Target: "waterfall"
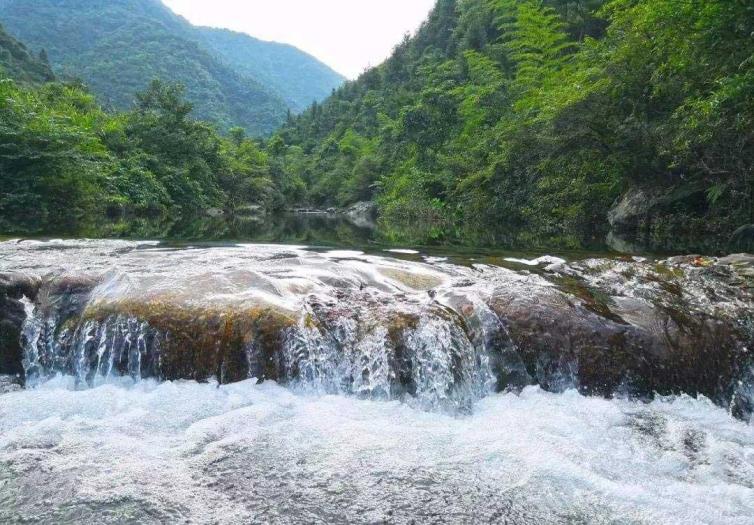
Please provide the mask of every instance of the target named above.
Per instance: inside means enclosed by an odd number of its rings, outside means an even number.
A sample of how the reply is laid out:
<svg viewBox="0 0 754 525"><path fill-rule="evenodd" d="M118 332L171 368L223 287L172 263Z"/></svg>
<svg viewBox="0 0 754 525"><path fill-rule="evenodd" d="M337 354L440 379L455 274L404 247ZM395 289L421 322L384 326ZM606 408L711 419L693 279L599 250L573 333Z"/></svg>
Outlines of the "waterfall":
<svg viewBox="0 0 754 525"><path fill-rule="evenodd" d="M159 344L158 339L147 323L134 317L120 316L109 317L100 322L95 320L57 319L55 315L45 315L30 304L23 330L24 364L28 383L35 384L57 374L73 375L81 385L94 386L114 377L127 376L138 379L155 375L150 363L153 359L159 359Z"/></svg>
<svg viewBox="0 0 754 525"><path fill-rule="evenodd" d="M283 350L283 364L286 376L298 387L323 393L348 394L371 399L406 399L427 408L444 408L468 410L472 404L493 390L495 381L490 364L490 349L482 342L476 344L472 342L458 316L441 315L439 310L427 309L399 333L391 335L389 327L370 318L361 324L353 318L339 318L327 330L313 323L311 311L304 316L298 326L289 332Z"/></svg>
<svg viewBox="0 0 754 525"><path fill-rule="evenodd" d="M375 309L362 305L349 309L350 315L334 311L311 298L301 303L299 320L290 326L282 326L270 339L281 341L278 348L265 347L254 319L235 319L235 325L247 327L239 338L251 342L243 347L247 375L252 377L271 352L276 368L271 378L305 391L330 394L343 394L373 400L401 399L428 409L471 410L471 405L495 389L495 376L492 365L503 326L487 307L479 306L468 323L456 312L433 301L412 311L381 307ZM97 317L98 305L91 302L65 316L56 298L47 304L37 304L25 299L26 317L23 327L24 364L28 384L38 384L57 374L72 375L80 387L95 386L120 377L166 379L161 360L166 348L172 348L176 334L151 325L149 321L125 311ZM231 324L226 318L208 319L199 314L189 317L177 311L173 314L189 327L201 330L220 325L219 333L226 331ZM191 355L227 355L232 344L221 335L208 337L205 346L189 350ZM223 382L223 362L209 367L219 381ZM252 314L237 312L241 316Z"/></svg>
<svg viewBox="0 0 754 525"><path fill-rule="evenodd" d="M754 409L751 368L754 364L754 296L749 263L739 257L720 259L673 258L663 261L598 259L550 264L551 258L506 260L519 269L477 264L459 265L429 259L419 262L346 251L325 252L298 247L248 245L183 249L110 241L64 241L48 243L0 243L0 295L6 297L0 321L6 332L0 375L25 373L27 385L35 386L57 375L72 376L81 389L123 378L232 383L254 378L261 382L274 381L302 391L375 400L399 400L422 408L466 412L492 391L520 391L532 383L554 392L576 389L585 395L653 397L658 395L701 394L746 420Z"/></svg>

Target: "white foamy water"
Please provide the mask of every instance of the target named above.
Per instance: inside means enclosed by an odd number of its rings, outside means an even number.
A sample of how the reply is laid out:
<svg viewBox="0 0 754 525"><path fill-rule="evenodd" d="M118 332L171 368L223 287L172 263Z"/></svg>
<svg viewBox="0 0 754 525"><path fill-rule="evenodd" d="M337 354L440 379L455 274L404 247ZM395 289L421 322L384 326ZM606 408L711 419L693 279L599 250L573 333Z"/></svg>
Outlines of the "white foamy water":
<svg viewBox="0 0 754 525"><path fill-rule="evenodd" d="M222 387L192 383L123 382L82 391L72 390L72 380L58 378L35 389L0 395L0 523L411 523L710 523L749 524L754 522L754 429L704 400L659 400L650 404L582 397L574 392L552 395L530 387L520 395L502 394L479 401L470 415L454 416L415 409L401 403L359 400L351 397L303 395L271 383L256 385L254 380Z"/></svg>

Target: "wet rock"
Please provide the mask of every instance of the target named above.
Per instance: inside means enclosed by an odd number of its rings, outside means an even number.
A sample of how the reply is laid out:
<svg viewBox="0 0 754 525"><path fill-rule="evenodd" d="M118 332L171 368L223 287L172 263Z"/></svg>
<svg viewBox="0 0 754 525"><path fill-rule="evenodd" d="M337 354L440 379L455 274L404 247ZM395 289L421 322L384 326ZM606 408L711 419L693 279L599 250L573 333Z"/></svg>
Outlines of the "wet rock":
<svg viewBox="0 0 754 525"><path fill-rule="evenodd" d="M376 228L377 208L376 203L369 201L365 201L354 204L346 210L345 215L353 224L359 227L372 229Z"/></svg>
<svg viewBox="0 0 754 525"><path fill-rule="evenodd" d="M0 375L8 375L16 377L23 377L24 370L22 365L23 353L21 341L21 331L26 316L24 306L21 300L25 297L32 299L36 297L39 284L39 280L22 274L2 274L0 278Z"/></svg>
<svg viewBox="0 0 754 525"><path fill-rule="evenodd" d="M734 254L719 259L717 264L754 267L754 255L750 254Z"/></svg>
<svg viewBox="0 0 754 525"><path fill-rule="evenodd" d="M93 340L113 341L104 349L90 348L84 356L93 371L102 368L102 359L109 360L113 352L116 371L122 374L135 373L139 377L154 377L166 380L194 380L202 382L215 379L222 383L238 382L251 378L276 380L281 379L279 358L286 331L295 325L295 318L288 312L268 307L242 309L201 307L182 307L169 302L162 303L154 301L148 303L126 302L92 306L85 313L82 321L94 323L89 329Z"/></svg>
<svg viewBox="0 0 754 525"><path fill-rule="evenodd" d="M35 298L40 285L40 279L28 275L17 273L9 273L5 274L0 274L0 295L15 299L19 299L26 297L32 300Z"/></svg>
<svg viewBox="0 0 754 525"><path fill-rule="evenodd" d="M23 389L23 383L22 379L18 376L12 376L0 375L0 395L19 391Z"/></svg>
<svg viewBox="0 0 754 525"><path fill-rule="evenodd" d="M23 333L26 313L18 324L18 339L22 345L30 345L29 337L35 338L38 361L25 370L26 375L40 375L44 369L51 372L68 371L60 365L71 360L71 344L75 337L81 317L89 302L91 293L99 282L93 276L64 274L38 280L35 295L29 305L35 322L33 335Z"/></svg>
<svg viewBox="0 0 754 525"><path fill-rule="evenodd" d="M677 267L669 260L667 266L608 263L582 269L583 280L564 283L558 277L547 283L534 280L524 285L502 286L494 291L490 305L504 323L529 372L543 388L556 391L575 386L584 393L608 396L621 392L642 396L683 393L704 395L727 407L736 390L736 386L752 360L749 350L753 342L751 295L732 285L727 285L717 272L731 272L730 267ZM629 270L634 273L625 276L619 272Z"/></svg>
<svg viewBox="0 0 754 525"><path fill-rule="evenodd" d="M22 364L23 352L20 342L21 332L21 327L24 318L23 313L23 307L18 308L16 304L9 304L8 299L0 299L0 316L4 316L0 321L0 374L15 375L19 376L23 374L23 368Z"/></svg>
<svg viewBox="0 0 754 525"><path fill-rule="evenodd" d="M340 257L300 249L255 246L184 250L136 249L123 244L82 246L78 270L70 270L70 249L34 245L5 247L20 268L36 268L45 259L43 278L2 277L0 317L5 373L19 373L21 340L35 357L27 372L43 377L61 371L87 382L110 374L229 383L254 377L375 399L412 397L429 406L449 406L465 410L496 386L498 390L515 390L532 383L556 392L573 386L586 394L609 396L622 393L644 396L679 393L704 394L742 417L753 407L754 392L746 371L751 368L754 343L754 292L751 256L741 255L721 259L687 256L658 261L635 258L591 259L510 269L492 265L458 266L445 263L434 265L367 255Z"/></svg>

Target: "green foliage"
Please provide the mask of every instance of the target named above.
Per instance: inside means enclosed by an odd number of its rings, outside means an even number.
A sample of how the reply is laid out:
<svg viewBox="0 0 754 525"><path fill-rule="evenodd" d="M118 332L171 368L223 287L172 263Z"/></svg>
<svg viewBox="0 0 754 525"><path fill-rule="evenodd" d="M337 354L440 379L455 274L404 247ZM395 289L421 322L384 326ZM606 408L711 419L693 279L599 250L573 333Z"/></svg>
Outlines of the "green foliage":
<svg viewBox="0 0 754 525"><path fill-rule="evenodd" d="M78 85L50 83L38 88L25 88L8 79L0 82L0 225L2 231L49 232L78 228L106 213L169 213L194 212L212 207L221 207L230 212L252 204L268 210L280 203L279 191L271 176L271 167L267 154L240 129L233 129L228 138L221 137L211 125L191 119L192 105L184 100L181 86L154 81L145 92L138 94L136 106L128 113L108 114L97 105L93 96Z"/></svg>
<svg viewBox="0 0 754 525"><path fill-rule="evenodd" d="M121 110L130 108L135 93L145 88L153 78L158 78L186 86L186 98L194 104L196 117L215 123L223 130L242 125L253 136L269 134L284 123L289 105L298 110L328 95L342 80L340 76L310 56L292 47L263 42L242 35L194 27L156 0L2 0L0 4L0 18L13 34L35 50L45 49L60 78L81 78L105 106Z"/></svg>
<svg viewBox="0 0 754 525"><path fill-rule="evenodd" d="M54 80L54 75L47 60L46 52L42 50L38 56L34 56L24 44L11 37L0 24L0 76L12 78L19 82L31 84L43 83Z"/></svg>
<svg viewBox="0 0 754 525"><path fill-rule="evenodd" d="M739 0L441 0L415 37L404 39L387 62L338 90L331 98L288 123L274 139L273 163L296 150L297 163L289 165L307 186L303 200L319 205L343 205L365 199L377 199L385 222L425 220L447 230L453 225L497 238L515 231L521 240L548 239L572 245L585 244L608 233L607 212L628 188L643 188L658 196L647 211L649 219L635 225L655 233L691 231L714 236L754 220L754 195L754 4ZM301 199L301 187L288 199Z"/></svg>
<svg viewBox="0 0 754 525"><path fill-rule="evenodd" d="M295 117L262 144L226 120L227 138L192 116L195 105L201 118L221 95L196 91L154 81L127 113L106 113L80 85L49 84L38 89L5 80L0 89L0 221L3 226L25 223L35 227L99 213L104 209L145 212L190 211L219 206L230 210L256 205L269 209L300 204L345 206L361 200L376 200L393 239L402 234L401 224L422 225L423 239L441 242L456 237L475 242L557 243L575 247L603 238L610 228L607 212L629 191L641 190L647 197L644 211L626 227L660 238L691 234L711 239L754 220L754 4L741 0L441 0L415 36L402 40L388 61L337 90L330 98ZM104 59L113 49L103 48L95 66L110 69L97 93L119 83L118 74L132 65L158 77L132 37L107 24L68 34L82 58L92 41L116 42L133 52L128 61ZM154 46L190 64L180 24L167 17L163 35ZM146 25L152 16L143 0L119 0L107 4L124 17L137 13ZM243 99L247 107L263 112L267 106L258 99ZM0 0L0 11L16 4L18 0ZM224 49L230 62L245 57ZM139 75L126 74L120 86ZM168 60L159 66L181 68ZM86 0L69 0L82 7ZM50 7L50 0L34 4Z"/></svg>
<svg viewBox="0 0 754 525"><path fill-rule="evenodd" d="M198 28L209 48L241 74L255 79L279 95L294 112L302 112L315 101L322 101L344 82L345 78L315 58L290 45L258 40L247 35L223 29L209 28Z"/></svg>
<svg viewBox="0 0 754 525"><path fill-rule="evenodd" d="M97 136L95 127L104 116L94 104L90 95L80 92L77 88L59 85L47 85L39 91L27 91L20 88L11 80L2 80L0 85L0 225L6 230L16 223L42 224L66 224L92 212L97 207L96 194L106 172L99 168L108 165L107 150Z"/></svg>

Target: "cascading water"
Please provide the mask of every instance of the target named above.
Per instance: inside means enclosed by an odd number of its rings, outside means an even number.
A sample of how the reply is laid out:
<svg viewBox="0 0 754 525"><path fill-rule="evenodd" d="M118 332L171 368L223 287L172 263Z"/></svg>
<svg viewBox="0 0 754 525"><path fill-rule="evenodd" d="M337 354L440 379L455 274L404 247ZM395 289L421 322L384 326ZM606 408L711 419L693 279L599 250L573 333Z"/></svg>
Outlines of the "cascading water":
<svg viewBox="0 0 754 525"><path fill-rule="evenodd" d="M745 380L754 333L749 278L733 264L696 268L682 261L662 263L587 261L569 266L553 258L509 259L528 268L541 261L550 277L488 265L458 266L443 262L412 262L342 251L319 253L296 247L236 246L181 250L125 243L85 241L64 246L5 243L8 264L36 284L23 284L34 298L20 297L25 316L21 329L24 370L31 385L59 373L75 376L80 385L96 385L115 377L236 381L252 378L280 381L308 391L352 395L363 398L412 400L426 408L440 407L468 411L475 401L496 390L518 390L533 382L558 392L574 386L586 392L701 393L744 409L751 397L739 383Z"/></svg>
<svg viewBox="0 0 754 525"><path fill-rule="evenodd" d="M476 326L476 333L469 333L461 317L451 310L439 307L431 300L413 312L372 312L367 308L334 311L319 303L316 313L304 300L301 306L303 313L300 320L279 334L280 342L275 379L309 392L352 395L370 399L405 399L428 409L439 408L469 410L472 404L494 390L495 381L490 364L494 347L488 345L497 339L482 322ZM96 309L96 304L87 304L67 318L62 318L54 303L40 309L25 299L27 317L23 326L24 365L28 384L37 384L57 374L74 376L80 386L94 386L122 376L128 376L134 379L160 378L161 349L173 337L170 331L151 327L149 322L132 315L108 315L101 319L88 317L88 309ZM264 360L264 349L253 343L254 335L250 327L245 337L252 342L245 349L247 362L254 363ZM481 307L473 315L478 324L483 315L490 316L489 309ZM407 325L395 327L391 336L389 324L403 321ZM199 351L210 353L218 350L210 346ZM207 321L198 316L190 322L201 323ZM403 315L403 319L388 319L388 315ZM254 376L253 367L249 366L248 378ZM495 316L497 330L503 327Z"/></svg>
<svg viewBox="0 0 754 525"><path fill-rule="evenodd" d="M17 348L0 337L0 368L16 359L25 372L26 390L0 377L0 435L0 522L58 523L250 523L411 523L726 523L748 525L754 517L754 430L746 421L754 408L753 271L738 259L643 261L609 260L560 261L554 258L462 265L406 253L404 260L361 253L274 246L172 247L111 241L0 242L0 331L15 329Z"/></svg>
<svg viewBox="0 0 754 525"><path fill-rule="evenodd" d="M24 364L28 383L37 384L57 374L69 374L77 379L80 385L96 385L115 377L128 376L137 379L154 376L149 360L159 359L159 340L147 324L134 317L116 316L101 321L88 320L75 324L76 320L67 320L62 324L54 317L39 316L34 308L30 306L23 329Z"/></svg>

